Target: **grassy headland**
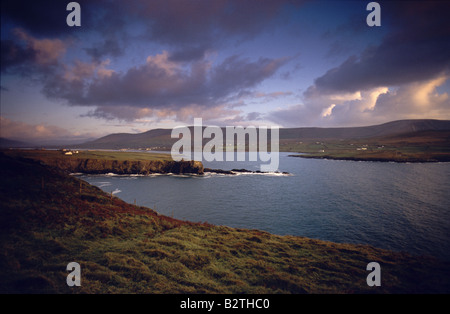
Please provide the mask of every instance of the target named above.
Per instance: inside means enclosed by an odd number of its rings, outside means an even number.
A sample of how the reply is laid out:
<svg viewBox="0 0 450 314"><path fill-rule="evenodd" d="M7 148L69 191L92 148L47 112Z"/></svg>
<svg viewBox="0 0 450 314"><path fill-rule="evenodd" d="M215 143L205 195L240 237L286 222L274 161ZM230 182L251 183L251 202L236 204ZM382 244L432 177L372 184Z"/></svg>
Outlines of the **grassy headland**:
<svg viewBox="0 0 450 314"><path fill-rule="evenodd" d="M450 263L424 257L415 257L402 253L396 253L363 245L340 244L293 236L279 236L256 230L239 229L178 220L161 215L149 208L131 205L55 168L44 165L40 162L0 153L0 211L0 292L5 293L450 293ZM81 287L66 286L66 267L69 262L78 262L81 266ZM381 287L368 287L366 265L375 261L381 264L382 283Z"/></svg>
<svg viewBox="0 0 450 314"><path fill-rule="evenodd" d="M149 153L139 152L105 151L74 151L40 150L39 149L29 150L12 149L3 151L7 155L36 160L46 165L62 170L73 173L102 174L110 173L121 174L142 174L147 175L153 173L188 173L203 174L203 167L202 163L194 161L174 161L170 154Z"/></svg>
<svg viewBox="0 0 450 314"><path fill-rule="evenodd" d="M57 150L33 149L10 149L3 152L8 155L40 160L44 162L62 158L67 159L90 159L107 160L130 161L172 161L171 153L158 153L119 151L105 150L66 150L73 153L70 155L65 155L65 151Z"/></svg>

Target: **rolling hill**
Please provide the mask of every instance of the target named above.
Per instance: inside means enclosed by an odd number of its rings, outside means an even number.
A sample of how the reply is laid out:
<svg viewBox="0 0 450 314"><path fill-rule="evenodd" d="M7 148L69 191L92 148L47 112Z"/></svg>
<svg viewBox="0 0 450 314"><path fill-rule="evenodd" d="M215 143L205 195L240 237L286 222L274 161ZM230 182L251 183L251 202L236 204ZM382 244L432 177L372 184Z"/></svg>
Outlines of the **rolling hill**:
<svg viewBox="0 0 450 314"><path fill-rule="evenodd" d="M378 125L359 127L340 127L326 128L312 127L290 128L281 128L279 132L280 138L280 150L289 151L299 151L296 147L289 148L290 144L300 141L314 141L319 140L336 141L368 139L399 138L411 138L422 132L428 132L431 137L435 134L439 136L446 135L448 138L450 134L450 120L422 120L402 120L390 122ZM171 129L154 129L146 132L135 134L123 133L115 134L111 134L93 141L90 141L76 146L77 148L94 149L120 149L124 148L137 149L141 149L150 148L158 150L169 150L178 139L171 138ZM226 129L222 128L224 135ZM205 139L206 143L210 139Z"/></svg>
<svg viewBox="0 0 450 314"><path fill-rule="evenodd" d="M5 138L0 138L0 148L17 148L26 147L30 147L30 144L21 141L13 140Z"/></svg>

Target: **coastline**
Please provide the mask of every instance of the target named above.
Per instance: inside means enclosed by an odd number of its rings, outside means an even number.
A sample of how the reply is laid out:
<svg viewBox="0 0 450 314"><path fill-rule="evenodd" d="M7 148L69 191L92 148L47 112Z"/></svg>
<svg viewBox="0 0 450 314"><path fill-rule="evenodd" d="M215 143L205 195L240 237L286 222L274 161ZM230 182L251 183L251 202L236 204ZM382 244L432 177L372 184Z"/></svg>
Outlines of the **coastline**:
<svg viewBox="0 0 450 314"><path fill-rule="evenodd" d="M317 155L305 153L301 153L301 155L297 155L293 154L287 157L292 157L312 159L321 159L336 160L355 161L378 162L384 162L407 163L429 163L446 162L450 162L450 156L445 155L443 156L434 156L430 158L426 157L389 157L367 156L341 156L326 154L328 155Z"/></svg>
<svg viewBox="0 0 450 314"><path fill-rule="evenodd" d="M170 154L131 153L116 151L83 151L66 155L64 151L34 150L28 150L24 151L16 150L4 150L3 153L8 156L34 160L51 167L70 173L97 174L105 174L112 173L122 175L140 174L144 175L155 174L166 174L170 173L177 174L203 174L203 163L195 161L172 161Z"/></svg>
<svg viewBox="0 0 450 314"><path fill-rule="evenodd" d="M281 294L330 293L449 293L449 283L441 281L450 275L450 263L433 258L413 256L405 253L389 251L366 245L336 243L295 236L278 236L259 230L241 229L179 220L159 214L152 209L127 203L81 180L39 162L0 154L2 179L0 192L1 208L0 223L2 240L0 254L4 257L3 270L0 276L0 290L6 293L231 293ZM66 263L76 261L82 265L83 283L77 290L68 288L63 275ZM383 285L375 289L366 284L366 264L374 260L383 266Z"/></svg>
<svg viewBox="0 0 450 314"><path fill-rule="evenodd" d="M196 161L172 161L170 154L152 153L142 153L104 150L100 151L94 150L75 154L67 156L61 152L56 150L51 151L47 150L17 150L3 150L3 153L9 156L24 158L32 160L36 160L44 164L69 173L88 174L101 174L134 175L171 174L184 174L203 175L207 173L212 173L228 175L245 174L271 174L268 172L258 171L253 171L246 169L233 169L229 170L204 168L202 162ZM290 175L289 173L276 171L274 174Z"/></svg>

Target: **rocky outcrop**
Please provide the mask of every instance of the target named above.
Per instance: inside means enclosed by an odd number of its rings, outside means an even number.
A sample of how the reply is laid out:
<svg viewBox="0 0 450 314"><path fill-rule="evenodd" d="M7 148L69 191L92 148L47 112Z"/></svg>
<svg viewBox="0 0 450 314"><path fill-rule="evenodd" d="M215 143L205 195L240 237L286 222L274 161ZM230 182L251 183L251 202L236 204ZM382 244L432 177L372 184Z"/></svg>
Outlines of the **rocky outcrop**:
<svg viewBox="0 0 450 314"><path fill-rule="evenodd" d="M55 158L57 159L45 160L44 163L50 166L73 173L98 174L114 173L115 174L141 174L145 175L157 173L168 174L168 173L179 174L203 174L204 172L203 163L196 161L170 161L156 160L126 161L99 159L66 158Z"/></svg>

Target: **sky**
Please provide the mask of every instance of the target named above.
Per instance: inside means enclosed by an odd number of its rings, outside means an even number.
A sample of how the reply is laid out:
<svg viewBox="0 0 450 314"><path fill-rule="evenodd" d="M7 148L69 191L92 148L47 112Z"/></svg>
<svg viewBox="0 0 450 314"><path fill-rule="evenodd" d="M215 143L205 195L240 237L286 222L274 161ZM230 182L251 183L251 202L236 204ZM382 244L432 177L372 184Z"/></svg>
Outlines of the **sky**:
<svg viewBox="0 0 450 314"><path fill-rule="evenodd" d="M202 118L203 125L230 126L328 127L373 125L401 119L450 119L450 1L376 1L380 6L380 26L369 26L367 22L369 1L223 0L79 0L81 26L69 26L65 20L72 11L66 9L70 1L60 0L1 0L1 114L0 137L33 143L82 142L113 133L138 133L157 128L169 128L193 124L194 118Z"/></svg>

